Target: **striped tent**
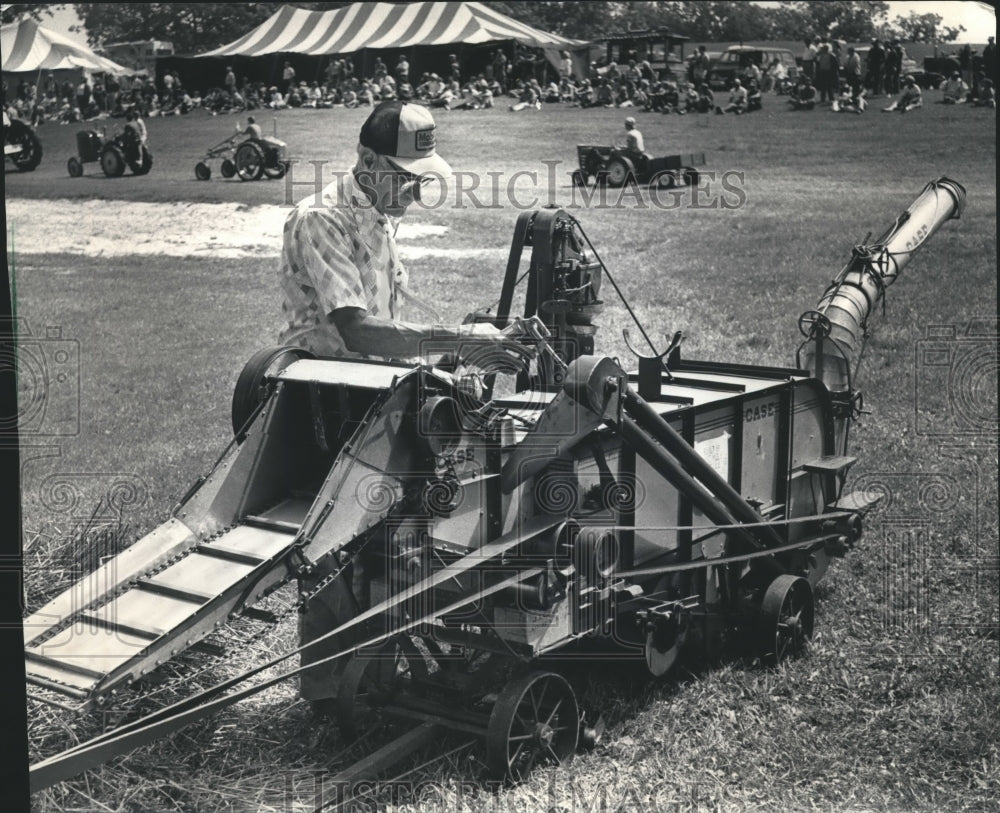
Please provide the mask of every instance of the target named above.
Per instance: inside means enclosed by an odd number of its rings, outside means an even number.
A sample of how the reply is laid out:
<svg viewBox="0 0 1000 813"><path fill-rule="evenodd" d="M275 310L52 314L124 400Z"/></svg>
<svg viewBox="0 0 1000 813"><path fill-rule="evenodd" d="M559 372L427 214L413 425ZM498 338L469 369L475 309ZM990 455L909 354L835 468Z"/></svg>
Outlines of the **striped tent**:
<svg viewBox="0 0 1000 813"><path fill-rule="evenodd" d="M578 75L583 75L586 65L588 43L547 33L492 10L478 2L420 2L406 3L361 2L331 11L310 11L284 5L269 19L234 42L200 55L204 57L260 56L287 53L315 56L352 54L363 49L400 49L413 47L465 44L473 45L496 41L516 41L529 47L543 49L551 62L557 64L559 50L570 50Z"/></svg>
<svg viewBox="0 0 1000 813"><path fill-rule="evenodd" d="M85 46L40 25L32 19L25 18L19 21L0 27L0 52L2 56L2 71L14 73L45 70L82 69L93 72L109 73L119 75L131 73L129 69L99 55Z"/></svg>

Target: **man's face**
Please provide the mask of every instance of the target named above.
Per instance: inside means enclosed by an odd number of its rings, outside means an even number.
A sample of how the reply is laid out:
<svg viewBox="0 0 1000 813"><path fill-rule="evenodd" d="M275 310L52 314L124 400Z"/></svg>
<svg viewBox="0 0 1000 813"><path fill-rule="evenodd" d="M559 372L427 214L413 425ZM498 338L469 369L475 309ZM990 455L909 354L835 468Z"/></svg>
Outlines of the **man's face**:
<svg viewBox="0 0 1000 813"><path fill-rule="evenodd" d="M373 206L382 214L397 218L402 217L413 202L420 199L420 187L423 179L405 170L385 156L377 156L375 171L366 173L363 184L370 189L373 197Z"/></svg>

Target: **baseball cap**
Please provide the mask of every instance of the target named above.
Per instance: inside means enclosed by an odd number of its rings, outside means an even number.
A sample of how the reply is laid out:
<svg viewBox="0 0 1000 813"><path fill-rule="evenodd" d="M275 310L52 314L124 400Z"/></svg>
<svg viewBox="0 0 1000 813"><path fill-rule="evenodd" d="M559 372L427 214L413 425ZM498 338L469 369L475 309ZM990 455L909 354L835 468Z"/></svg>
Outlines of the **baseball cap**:
<svg viewBox="0 0 1000 813"><path fill-rule="evenodd" d="M634 117L628 116L625 120L625 124L632 124L634 125L636 121Z"/></svg>
<svg viewBox="0 0 1000 813"><path fill-rule="evenodd" d="M436 173L443 177L452 176L451 167L436 153L435 124L429 111L420 105L395 100L379 103L361 127L360 137L361 144L388 158L404 170L417 175Z"/></svg>

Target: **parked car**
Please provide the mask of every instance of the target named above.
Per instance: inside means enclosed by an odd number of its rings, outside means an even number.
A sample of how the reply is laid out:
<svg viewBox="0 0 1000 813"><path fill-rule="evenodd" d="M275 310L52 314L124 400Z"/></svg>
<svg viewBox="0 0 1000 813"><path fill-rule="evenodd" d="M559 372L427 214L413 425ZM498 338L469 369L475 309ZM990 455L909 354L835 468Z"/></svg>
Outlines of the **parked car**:
<svg viewBox="0 0 1000 813"><path fill-rule="evenodd" d="M795 79L799 71L793 53L788 49L742 45L727 48L712 65L708 75L709 86L714 90L724 90L732 87L734 81L751 62L755 63L763 72L771 65L774 59L778 59L788 73L789 78Z"/></svg>

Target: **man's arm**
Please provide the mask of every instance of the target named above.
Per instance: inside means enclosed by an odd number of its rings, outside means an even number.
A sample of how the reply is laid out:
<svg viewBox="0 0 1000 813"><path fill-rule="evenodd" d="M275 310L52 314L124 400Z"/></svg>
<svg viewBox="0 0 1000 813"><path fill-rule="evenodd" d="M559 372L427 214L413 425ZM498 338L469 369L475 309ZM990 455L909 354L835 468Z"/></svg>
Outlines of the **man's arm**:
<svg viewBox="0 0 1000 813"><path fill-rule="evenodd" d="M395 321L372 315L360 308L347 307L337 309L327 317L335 324L349 351L387 358L408 358L418 356L439 356L450 353L461 356L476 348L492 347L500 351L514 351L524 356L526 349L523 344L504 334L491 324L477 323L457 326L425 325Z"/></svg>

